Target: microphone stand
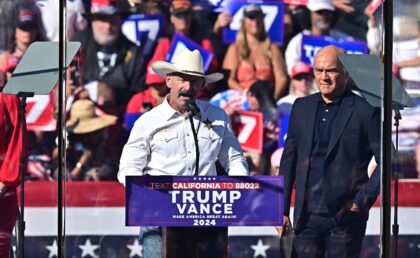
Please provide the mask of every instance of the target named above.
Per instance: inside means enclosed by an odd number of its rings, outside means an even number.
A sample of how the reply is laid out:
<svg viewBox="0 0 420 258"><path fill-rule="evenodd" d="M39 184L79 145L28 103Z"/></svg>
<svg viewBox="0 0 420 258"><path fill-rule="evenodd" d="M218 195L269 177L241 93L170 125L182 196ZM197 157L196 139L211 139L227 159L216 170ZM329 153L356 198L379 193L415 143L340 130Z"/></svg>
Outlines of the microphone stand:
<svg viewBox="0 0 420 258"><path fill-rule="evenodd" d="M199 164L199 149L197 133L195 130L194 124L193 121L193 116L192 111L189 116L189 119L192 130L193 135L195 144L196 154L195 171L195 176L198 176Z"/></svg>
<svg viewBox="0 0 420 258"><path fill-rule="evenodd" d="M396 150L395 154L394 167L394 219L392 227L393 239L393 247L394 245L393 253L393 257L396 258L398 257L398 241L399 235L398 212L398 191L400 172L400 166L398 149L399 131L399 122L402 118L400 111L401 108L397 106L394 106L394 110L395 114L394 119L395 122L394 125L396 129L395 142L396 140L395 146Z"/></svg>
<svg viewBox="0 0 420 258"><path fill-rule="evenodd" d="M195 171L194 175L197 176L198 176L199 172L199 155L200 157L199 149L197 133L194 126L193 117L196 116L197 116L200 122L201 118L200 111L195 102L192 101L188 103L188 108L190 112L189 117L189 119L192 131L195 144L196 156L195 167Z"/></svg>

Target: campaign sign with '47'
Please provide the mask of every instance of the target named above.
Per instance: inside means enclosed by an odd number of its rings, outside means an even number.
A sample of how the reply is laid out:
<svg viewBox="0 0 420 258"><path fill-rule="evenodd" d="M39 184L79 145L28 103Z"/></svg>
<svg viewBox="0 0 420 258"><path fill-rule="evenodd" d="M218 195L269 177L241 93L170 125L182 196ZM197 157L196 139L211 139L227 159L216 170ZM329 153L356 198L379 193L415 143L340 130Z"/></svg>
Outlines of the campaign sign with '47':
<svg viewBox="0 0 420 258"><path fill-rule="evenodd" d="M256 176L252 177L214 176L126 176L126 226L175 226L179 227L204 226L215 227L238 226L280 226L283 222L283 176Z"/></svg>
<svg viewBox="0 0 420 258"><path fill-rule="evenodd" d="M228 27L224 29L223 39L225 43L231 43L235 41L236 35L240 28L242 23L244 8L249 4L254 3L258 4L261 8L264 14L264 23L266 31L271 41L278 45L283 45L283 22L284 6L283 1L277 0L264 0L260 1L238 0L227 0L226 3L225 11L231 14L232 20Z"/></svg>

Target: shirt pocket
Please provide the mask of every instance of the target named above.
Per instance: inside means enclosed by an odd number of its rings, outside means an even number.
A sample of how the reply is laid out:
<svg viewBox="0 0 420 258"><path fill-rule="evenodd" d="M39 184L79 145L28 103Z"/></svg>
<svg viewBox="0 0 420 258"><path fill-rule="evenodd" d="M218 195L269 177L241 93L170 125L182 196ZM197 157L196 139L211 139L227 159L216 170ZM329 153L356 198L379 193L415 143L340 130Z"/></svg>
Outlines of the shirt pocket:
<svg viewBox="0 0 420 258"><path fill-rule="evenodd" d="M154 151L157 155L158 154L162 155L162 157L177 157L182 154L182 148L180 147L179 140L177 132L160 132L156 134L155 134L153 138L152 145L152 154Z"/></svg>
<svg viewBox="0 0 420 258"><path fill-rule="evenodd" d="M199 137L200 155L200 156L206 160L213 161L215 161L219 152L221 145L222 138L217 134L214 132L209 130L209 131L201 133Z"/></svg>
<svg viewBox="0 0 420 258"><path fill-rule="evenodd" d="M177 132L161 132L156 134L155 133L154 140L156 140L157 141L169 143L169 142L174 140L178 138L178 136Z"/></svg>

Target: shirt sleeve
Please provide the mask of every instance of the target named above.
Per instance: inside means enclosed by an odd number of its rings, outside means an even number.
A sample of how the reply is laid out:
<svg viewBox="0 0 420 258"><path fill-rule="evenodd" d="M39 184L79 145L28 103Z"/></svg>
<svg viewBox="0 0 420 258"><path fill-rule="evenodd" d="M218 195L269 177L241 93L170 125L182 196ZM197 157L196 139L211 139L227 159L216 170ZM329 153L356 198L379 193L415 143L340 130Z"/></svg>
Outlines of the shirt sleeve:
<svg viewBox="0 0 420 258"><path fill-rule="evenodd" d="M16 188L19 184L21 176L20 171L22 165L20 159L22 154L26 163L27 159L27 150L26 141L27 139L26 126L25 122L20 120L20 113L19 100L16 96L10 95L4 95L0 97L5 113L0 124L6 127L6 134L1 136L2 145L7 146L4 153L0 153L2 160L0 170L0 181L4 183L9 188Z"/></svg>
<svg viewBox="0 0 420 258"><path fill-rule="evenodd" d="M226 114L224 119L226 127L225 133L223 137L222 144L218 156L218 158L221 164L228 173L229 175L240 176L245 176L249 175L248 165L244 156L240 145L237 139L233 133L229 121L229 119Z"/></svg>
<svg viewBox="0 0 420 258"><path fill-rule="evenodd" d="M126 144L123 149L120 161L118 176L118 180L121 184L125 185L125 180L126 176L131 175L143 175L143 170L147 164L148 157L150 154L150 139L147 132L146 128L144 126L144 120L142 123L142 119L138 119L134 125L129 138Z"/></svg>

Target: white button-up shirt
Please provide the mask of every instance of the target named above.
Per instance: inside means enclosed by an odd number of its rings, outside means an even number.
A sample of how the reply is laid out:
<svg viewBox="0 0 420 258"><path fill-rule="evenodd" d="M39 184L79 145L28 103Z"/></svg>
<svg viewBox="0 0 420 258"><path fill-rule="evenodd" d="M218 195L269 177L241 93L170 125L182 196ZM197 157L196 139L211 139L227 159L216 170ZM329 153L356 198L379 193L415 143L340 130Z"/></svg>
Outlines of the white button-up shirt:
<svg viewBox="0 0 420 258"><path fill-rule="evenodd" d="M118 179L124 185L126 175L171 175L175 176L186 175L194 175L196 158L195 145L191 125L188 117L183 116L171 107L165 97L163 103L141 116L135 123L127 143L124 147L121 158ZM217 175L215 161L219 160L224 169L231 175L248 175L248 167L237 138L233 134L229 122L229 118L223 110L206 102L198 100L197 104L201 112L201 120L194 118L194 124L197 135L199 147L199 175Z"/></svg>

